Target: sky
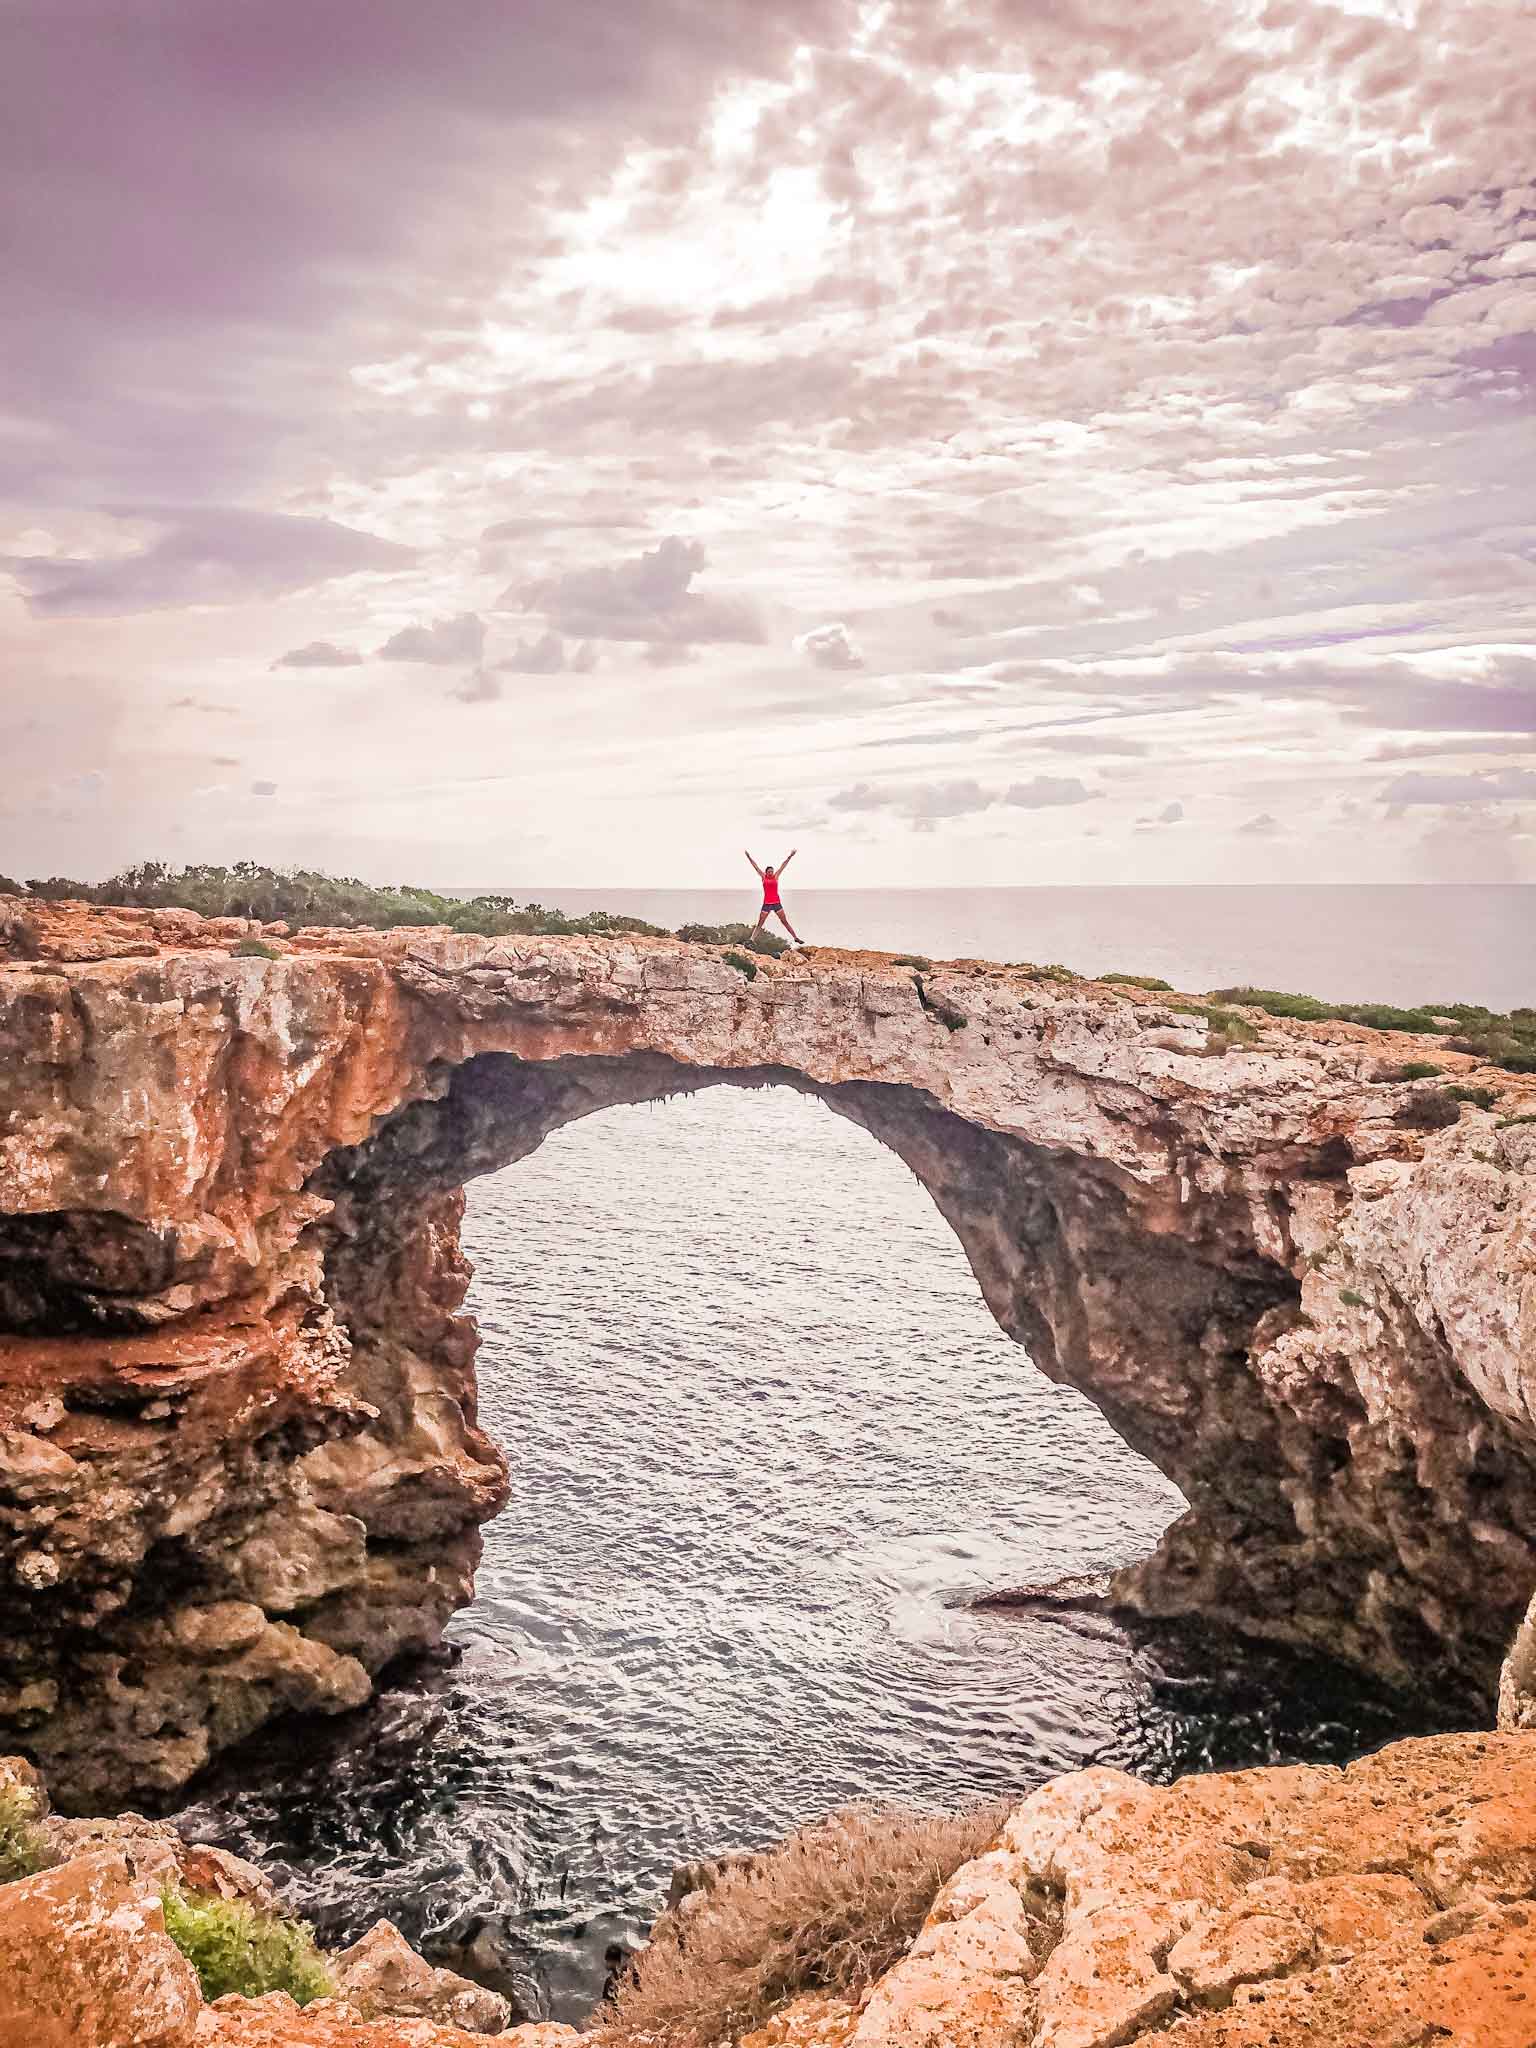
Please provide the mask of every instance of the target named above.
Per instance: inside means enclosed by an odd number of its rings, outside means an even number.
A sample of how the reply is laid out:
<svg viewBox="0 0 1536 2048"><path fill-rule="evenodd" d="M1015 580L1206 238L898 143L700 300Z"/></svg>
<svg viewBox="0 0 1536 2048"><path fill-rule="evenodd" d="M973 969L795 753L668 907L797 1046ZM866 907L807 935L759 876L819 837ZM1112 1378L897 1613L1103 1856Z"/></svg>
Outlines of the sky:
<svg viewBox="0 0 1536 2048"><path fill-rule="evenodd" d="M131 861L256 859L429 884L730 885L794 845L800 886L1536 879L1536 4L1497 0L557 0L0 0L0 873L98 878Z"/></svg>

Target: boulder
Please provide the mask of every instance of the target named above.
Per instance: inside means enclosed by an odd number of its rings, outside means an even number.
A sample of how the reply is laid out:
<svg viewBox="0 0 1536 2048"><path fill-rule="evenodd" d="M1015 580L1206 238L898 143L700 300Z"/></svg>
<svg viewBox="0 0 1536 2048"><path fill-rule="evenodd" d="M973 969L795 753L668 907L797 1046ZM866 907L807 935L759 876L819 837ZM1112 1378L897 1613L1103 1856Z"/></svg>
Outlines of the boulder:
<svg viewBox="0 0 1536 2048"><path fill-rule="evenodd" d="M511 2023L510 2003L496 1993L450 1971L434 1967L412 1949L396 1927L388 1920L381 1920L352 1946L329 1959L340 1995L368 2017L421 2017L478 2034L498 2034Z"/></svg>
<svg viewBox="0 0 1536 2048"><path fill-rule="evenodd" d="M202 2000L195 1973L165 1932L159 1877L118 1848L77 1857L56 1869L0 1887L0 2041L18 2048L191 2048Z"/></svg>

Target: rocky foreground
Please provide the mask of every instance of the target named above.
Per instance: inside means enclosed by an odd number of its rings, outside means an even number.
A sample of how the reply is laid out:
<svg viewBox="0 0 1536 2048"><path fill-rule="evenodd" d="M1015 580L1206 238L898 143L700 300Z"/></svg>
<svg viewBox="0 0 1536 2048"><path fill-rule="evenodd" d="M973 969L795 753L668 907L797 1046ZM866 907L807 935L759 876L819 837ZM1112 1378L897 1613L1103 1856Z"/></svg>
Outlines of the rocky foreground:
<svg viewBox="0 0 1536 2048"><path fill-rule="evenodd" d="M1016 1808L991 1848L943 1884L910 1951L875 1983L842 1997L806 1993L772 2015L712 2036L636 2033L600 2016L589 2033L535 2023L496 2033L498 2000L419 1962L387 1929L337 1959L338 1993L301 2009L283 1993L203 2001L194 1972L164 1931L163 1887L177 1881L270 1900L259 1872L215 1851L186 1848L167 1829L140 1822L51 1824L56 1867L0 1888L0 2042L33 2048L478 2048L488 2037L523 2048L671 2048L948 2048L1388 2048L1529 2048L1536 2039L1536 1734L1501 1734L1403 1742L1347 1769L1292 1768L1188 1778L1158 1790L1114 1770L1092 1769L1054 1780ZM683 1905L707 1953L708 1892Z"/></svg>

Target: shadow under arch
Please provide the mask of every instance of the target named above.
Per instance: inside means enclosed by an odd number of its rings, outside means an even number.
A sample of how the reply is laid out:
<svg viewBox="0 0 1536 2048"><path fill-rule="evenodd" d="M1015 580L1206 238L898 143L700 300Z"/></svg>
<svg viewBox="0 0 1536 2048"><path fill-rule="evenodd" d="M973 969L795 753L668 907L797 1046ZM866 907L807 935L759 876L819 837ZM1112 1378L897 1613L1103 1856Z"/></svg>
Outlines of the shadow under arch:
<svg viewBox="0 0 1536 2048"><path fill-rule="evenodd" d="M1043 1373L1084 1393L1126 1443L1176 1483L1190 1504L1151 1558L1117 1575L1114 1600L1137 1613L1202 1615L1305 1647L1337 1649L1340 1584L1318 1578L1310 1605L1296 1565L1302 1540L1286 1488L1289 1449L1248 1363L1256 1332L1296 1315L1299 1289L1291 1273L1252 1243L1248 1204L1207 1196L1191 1206L1089 1154L1058 1151L969 1122L911 1086L878 1082L818 1083L784 1066L726 1069L691 1066L648 1050L530 1060L491 1051L434 1073L435 1094L396 1111L364 1144L331 1155L311 1184L331 1207L315 1233L324 1258L326 1300L351 1339L350 1389L377 1417L351 1438L324 1446L305 1461L315 1501L367 1528L373 1590L352 1588L310 1624L376 1669L400 1653L434 1646L450 1613L470 1597L480 1526L505 1500L505 1461L477 1423L474 1324L460 1312L470 1273L457 1248L466 1182L523 1159L561 1126L608 1108L727 1088L783 1087L814 1097L898 1155L923 1185L957 1237L993 1316Z"/></svg>

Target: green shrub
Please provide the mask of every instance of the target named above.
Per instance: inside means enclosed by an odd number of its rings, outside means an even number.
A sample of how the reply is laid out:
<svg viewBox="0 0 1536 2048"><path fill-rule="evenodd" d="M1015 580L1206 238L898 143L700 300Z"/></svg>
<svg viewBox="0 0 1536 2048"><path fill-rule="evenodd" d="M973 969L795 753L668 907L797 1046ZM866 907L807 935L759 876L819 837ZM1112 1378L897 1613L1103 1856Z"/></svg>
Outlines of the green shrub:
<svg viewBox="0 0 1536 2048"><path fill-rule="evenodd" d="M1333 1007L1313 997L1243 986L1214 990L1221 1000L1263 1010L1272 1015L1296 1018L1305 1021L1317 1021L1335 1014Z"/></svg>
<svg viewBox="0 0 1536 2048"><path fill-rule="evenodd" d="M757 963L742 953L729 949L723 956L724 962L742 973L749 982L755 979L759 971Z"/></svg>
<svg viewBox="0 0 1536 2048"><path fill-rule="evenodd" d="M33 1875L49 1866L51 1860L41 1830L37 1825L38 1811L36 1798L23 1787L0 1788L0 1885Z"/></svg>
<svg viewBox="0 0 1536 2048"><path fill-rule="evenodd" d="M97 896L89 885L63 877L29 878L26 887L29 894L38 899L48 901L76 900L97 901L112 900Z"/></svg>
<svg viewBox="0 0 1536 2048"><path fill-rule="evenodd" d="M1454 1085L1446 1088L1443 1092L1454 1101L1470 1104L1482 1110L1490 1110L1499 1098L1499 1091L1485 1087Z"/></svg>
<svg viewBox="0 0 1536 2048"><path fill-rule="evenodd" d="M932 969L932 960L926 957L909 954L893 956L893 965L902 966L925 972Z"/></svg>
<svg viewBox="0 0 1536 2048"><path fill-rule="evenodd" d="M1260 1034L1255 1026L1232 1010L1216 1006L1190 1002L1181 1002L1168 1006L1175 1014L1192 1016L1204 1022L1208 1029L1206 1052L1219 1055L1234 1046L1256 1043Z"/></svg>
<svg viewBox="0 0 1536 2048"><path fill-rule="evenodd" d="M1393 1122L1401 1127L1427 1132L1448 1128L1457 1123L1461 1114L1461 1103L1446 1090L1429 1089L1416 1092L1394 1112Z"/></svg>
<svg viewBox="0 0 1536 2048"><path fill-rule="evenodd" d="M255 1998L274 1991L287 1992L301 2007L335 1993L336 1984L306 1925L259 1911L250 1904L172 1887L163 1892L166 1931L197 1972L205 2001L231 1994Z"/></svg>
<svg viewBox="0 0 1536 2048"><path fill-rule="evenodd" d="M1034 966L1031 971L1036 978L1045 979L1059 983L1066 984L1078 982L1084 978L1060 962Z"/></svg>
<svg viewBox="0 0 1536 2048"><path fill-rule="evenodd" d="M1527 1113L1501 1118L1495 1128L1502 1129L1536 1124L1536 1113Z"/></svg>
<svg viewBox="0 0 1536 2048"><path fill-rule="evenodd" d="M22 884L7 876L0 874L0 895L20 896L24 893Z"/></svg>
<svg viewBox="0 0 1536 2048"><path fill-rule="evenodd" d="M274 961L282 957L277 950L263 941L252 937L242 938L231 950L234 957L251 957Z"/></svg>
<svg viewBox="0 0 1536 2048"><path fill-rule="evenodd" d="M789 949L788 941L766 930L758 931L744 921L713 926L697 923L686 924L677 930L676 936L686 942L711 945L730 945L744 948L773 957L779 957Z"/></svg>
<svg viewBox="0 0 1536 2048"><path fill-rule="evenodd" d="M1338 1020L1352 1022L1384 1030L1402 1030L1433 1035L1436 1029L1432 1020L1434 1011L1383 1004L1331 1004L1311 996L1242 986L1214 991L1220 999L1264 1010L1270 1014L1307 1021Z"/></svg>
<svg viewBox="0 0 1536 2048"><path fill-rule="evenodd" d="M1502 1015L1480 1006L1456 1003L1407 1007L1383 1004L1330 1004L1313 997L1243 986L1216 991L1221 999L1263 1009L1270 1014L1308 1021L1342 1020L1378 1029L1444 1037L1446 1018L1461 1026L1460 1034L1448 1040L1448 1047L1516 1073L1536 1073L1536 1009L1521 1007Z"/></svg>
<svg viewBox="0 0 1536 2048"><path fill-rule="evenodd" d="M1354 1308L1363 1308L1369 1305L1364 1297L1352 1288L1347 1287L1340 1290L1339 1299L1343 1305Z"/></svg>
<svg viewBox="0 0 1536 2048"><path fill-rule="evenodd" d="M140 863L94 886L58 878L28 884L33 894L46 899L77 897L100 904L148 908L189 908L207 917L238 916L269 924L283 921L292 928L325 927L389 929L405 925L441 925L466 934L484 936L535 934L609 936L630 933L665 936L662 928L638 919L597 910L575 918L534 903L519 905L510 897L492 894L465 901L415 886L384 887L304 869L278 870L244 860L229 867L201 865L174 870L160 861Z"/></svg>
<svg viewBox="0 0 1536 2048"><path fill-rule="evenodd" d="M623 1978L593 2037L594 2048L642 2042L689 2048L733 2040L805 1992L855 1993L871 1984L907 1952L943 1882L988 1847L1007 1817L1007 1804L999 1803L954 1816L850 1808L809 1825L769 1850L726 1868L689 1912L666 1914ZM1038 1965L1055 1936L1044 1916L1030 1928Z"/></svg>
<svg viewBox="0 0 1536 2048"><path fill-rule="evenodd" d="M1378 1070L1372 1078L1381 1083L1401 1083L1437 1077L1443 1074L1443 1068L1431 1062L1411 1061Z"/></svg>
<svg viewBox="0 0 1536 2048"><path fill-rule="evenodd" d="M1126 985L1153 992L1170 992L1173 985L1159 977L1115 972L1106 972L1094 978L1103 983Z"/></svg>

